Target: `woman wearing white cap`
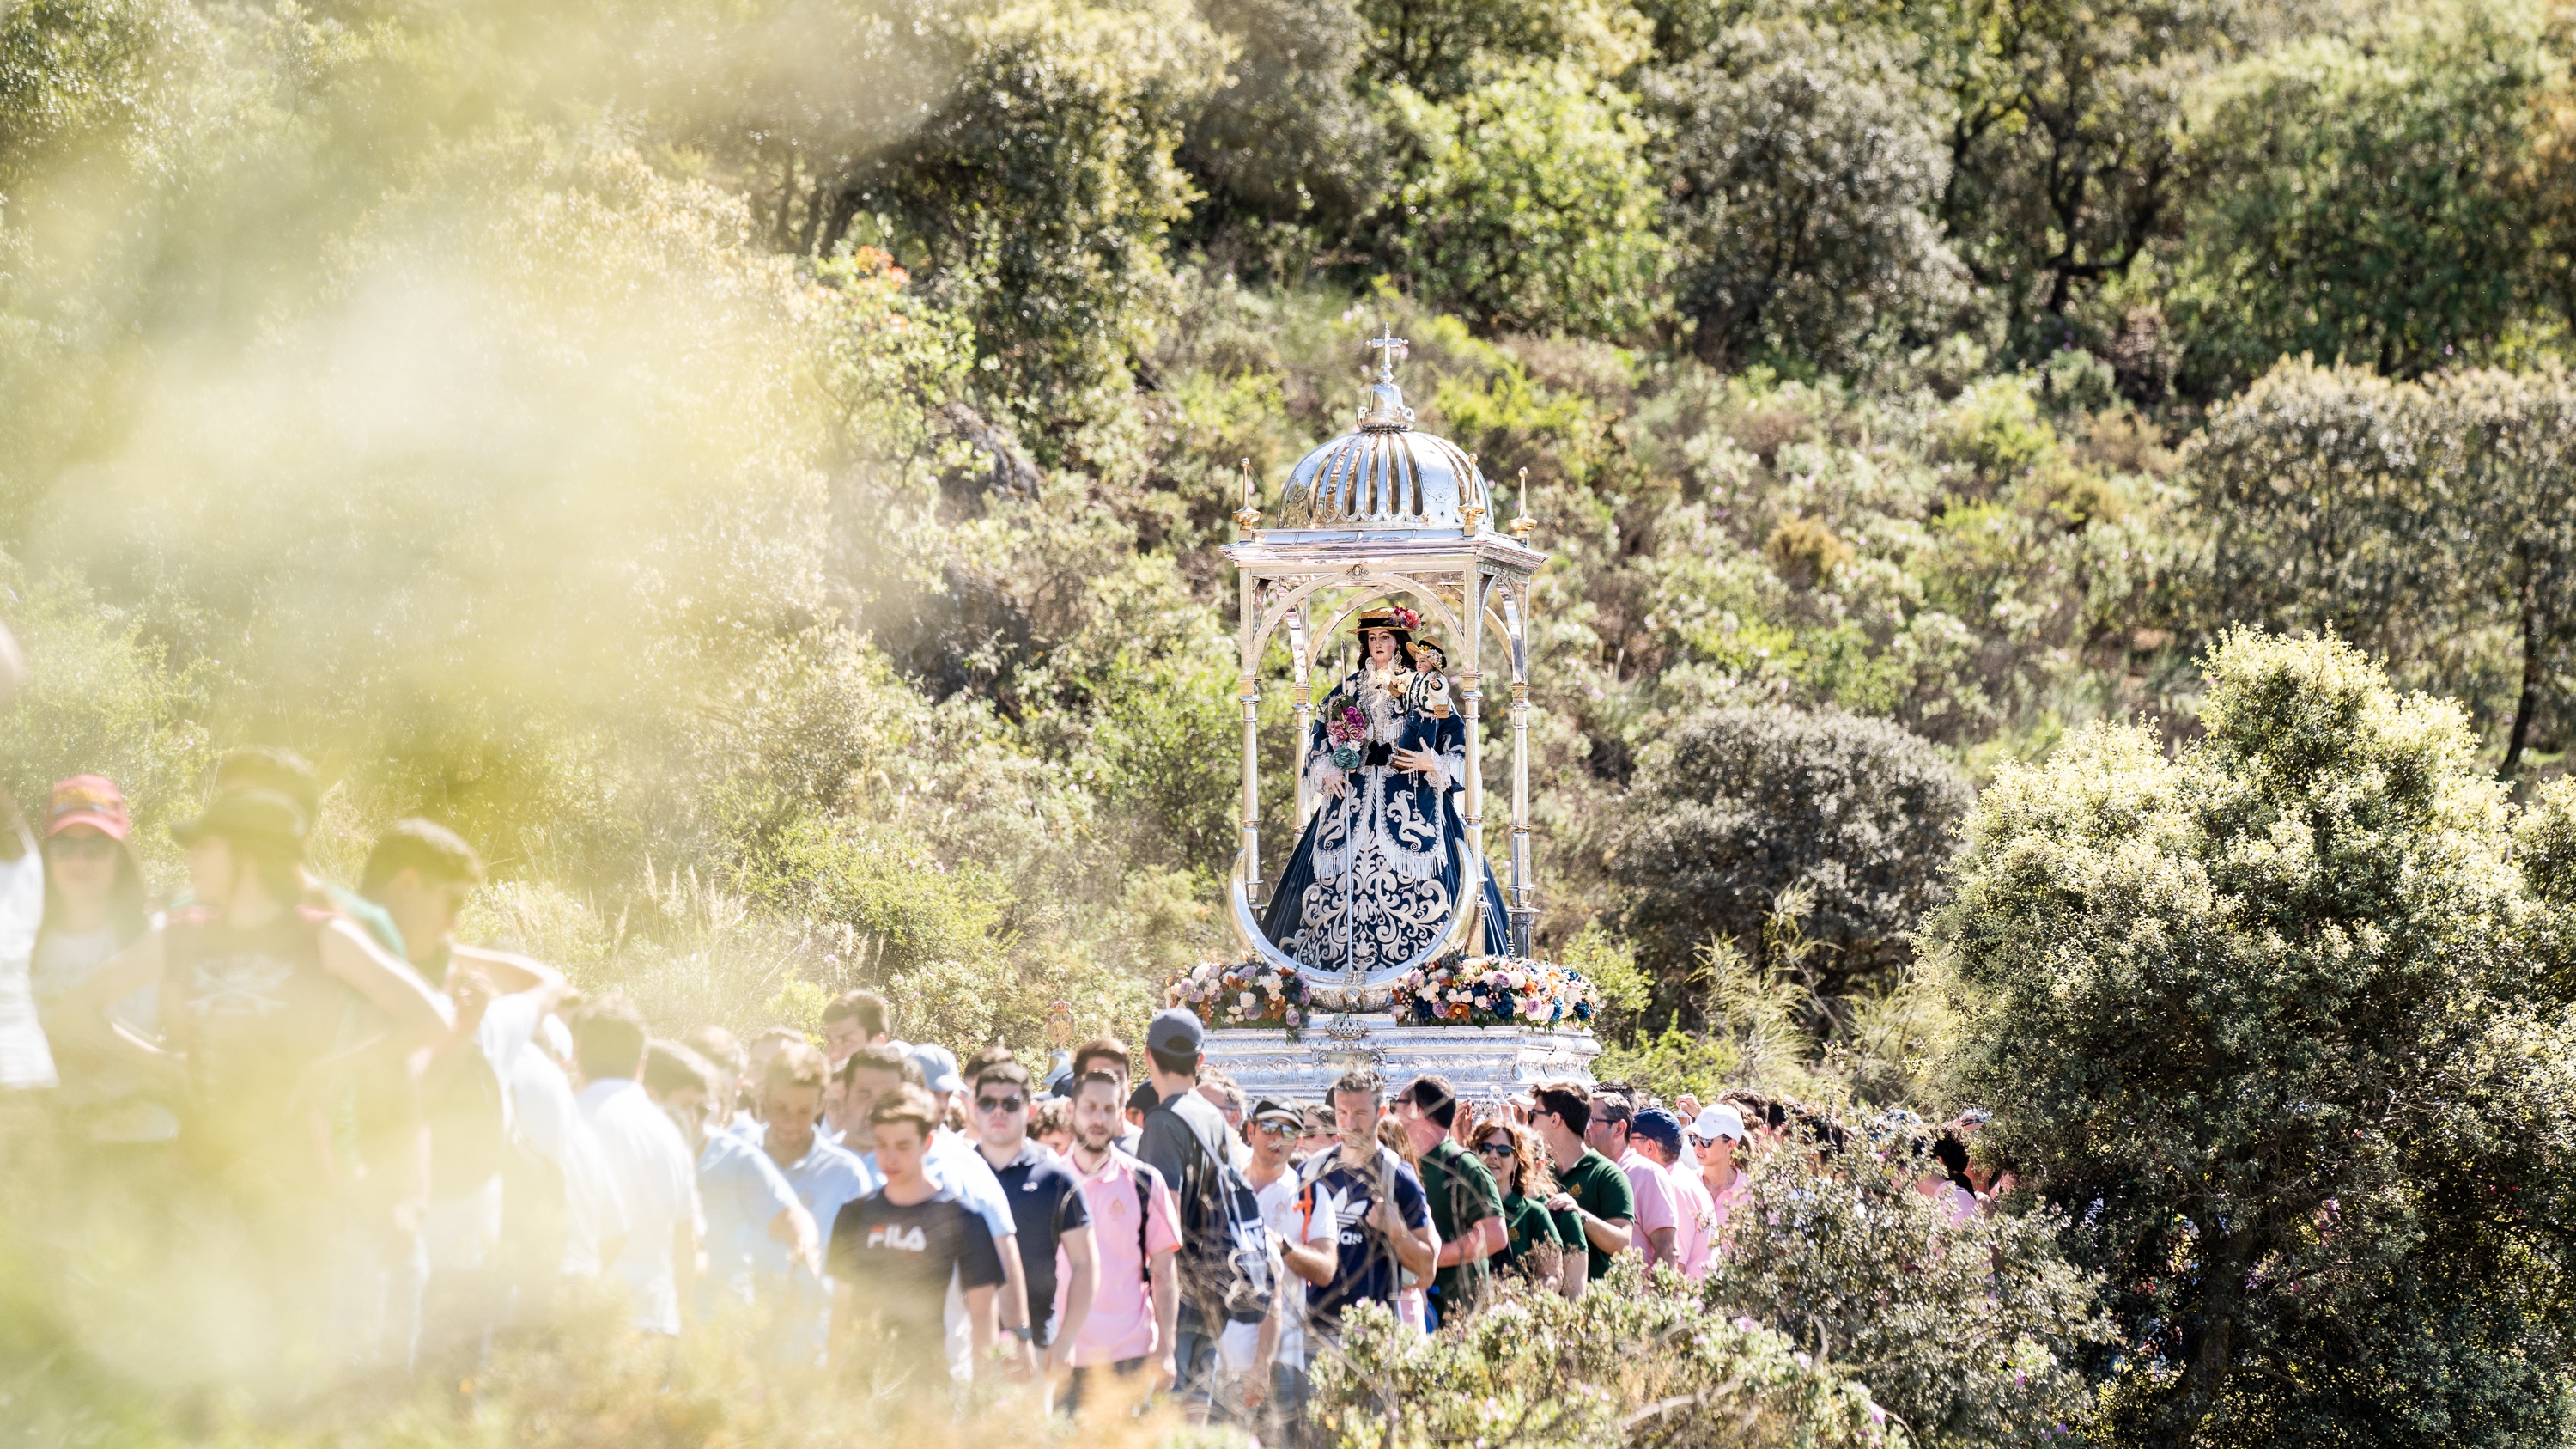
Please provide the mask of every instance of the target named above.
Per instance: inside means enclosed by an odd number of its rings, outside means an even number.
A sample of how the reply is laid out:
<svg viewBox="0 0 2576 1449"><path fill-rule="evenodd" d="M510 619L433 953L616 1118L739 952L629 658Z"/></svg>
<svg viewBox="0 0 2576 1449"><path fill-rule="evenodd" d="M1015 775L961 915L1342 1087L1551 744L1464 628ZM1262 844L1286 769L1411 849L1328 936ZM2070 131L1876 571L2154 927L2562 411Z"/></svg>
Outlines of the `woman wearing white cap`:
<svg viewBox="0 0 2576 1449"><path fill-rule="evenodd" d="M1690 1126L1688 1139L1699 1160L1701 1182L1707 1191L1713 1207L1712 1225L1723 1251L1724 1230L1734 1204L1743 1196L1749 1179L1733 1158L1747 1132L1741 1113L1734 1106L1721 1103L1704 1108Z"/></svg>

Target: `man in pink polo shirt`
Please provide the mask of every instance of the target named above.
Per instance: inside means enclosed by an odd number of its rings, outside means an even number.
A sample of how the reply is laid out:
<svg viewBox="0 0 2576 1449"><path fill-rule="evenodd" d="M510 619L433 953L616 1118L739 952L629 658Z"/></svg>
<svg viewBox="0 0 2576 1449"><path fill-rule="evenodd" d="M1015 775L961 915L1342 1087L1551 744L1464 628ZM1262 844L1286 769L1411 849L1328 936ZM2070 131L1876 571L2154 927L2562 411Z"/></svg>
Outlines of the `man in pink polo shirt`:
<svg viewBox="0 0 2576 1449"><path fill-rule="evenodd" d="M1078 1409L1089 1385L1103 1369L1129 1379L1152 1365L1156 1387L1172 1383L1178 1294L1175 1254L1180 1242L1180 1218L1170 1192L1155 1169L1115 1146L1123 1127L1121 1083L1106 1071L1089 1074L1077 1083L1073 1100L1074 1140L1067 1161L1079 1181L1093 1229L1099 1282L1089 1311L1069 1349L1072 1376L1063 1401L1068 1413ZM1071 1281L1061 1264L1058 1282Z"/></svg>
<svg viewBox="0 0 2576 1449"><path fill-rule="evenodd" d="M1659 1164L1635 1150L1630 1133L1635 1109L1629 1098L1606 1092L1593 1100L1592 1118L1586 1129L1586 1144L1615 1162L1630 1183L1635 1205L1633 1244L1642 1251L1647 1270L1667 1261L1678 1267L1679 1220L1669 1177Z"/></svg>
<svg viewBox="0 0 2576 1449"><path fill-rule="evenodd" d="M1713 1201L1694 1166L1683 1157L1684 1128L1679 1118L1663 1108L1649 1108L1636 1114L1631 1124L1631 1146L1634 1151L1663 1169L1675 1213L1676 1231L1670 1260L1688 1279L1704 1278L1714 1259L1717 1226Z"/></svg>

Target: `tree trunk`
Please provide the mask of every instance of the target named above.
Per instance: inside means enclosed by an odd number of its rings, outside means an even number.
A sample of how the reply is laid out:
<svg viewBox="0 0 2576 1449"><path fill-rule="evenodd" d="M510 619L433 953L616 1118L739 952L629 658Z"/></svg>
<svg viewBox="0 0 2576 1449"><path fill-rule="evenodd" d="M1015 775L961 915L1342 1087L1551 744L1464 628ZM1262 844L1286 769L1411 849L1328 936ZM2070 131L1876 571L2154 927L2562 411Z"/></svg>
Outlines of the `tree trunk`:
<svg viewBox="0 0 2576 1449"><path fill-rule="evenodd" d="M2246 1280L2257 1252L2252 1235L2239 1233L2215 1241L2206 1259L2192 1359L2157 1411L2145 1441L2162 1449L2185 1449L2196 1441L2199 1430L2217 1406L2221 1392L2233 1366L2234 1331L2245 1304Z"/></svg>
<svg viewBox="0 0 2576 1449"><path fill-rule="evenodd" d="M860 195L854 185L845 181L837 187L831 198L829 211L815 248L815 255L826 255L836 248L847 234L855 220L860 202Z"/></svg>
<svg viewBox="0 0 2576 1449"><path fill-rule="evenodd" d="M2517 776L2536 711L2543 680L2543 649L2534 589L2530 580L2530 566L2526 558L2521 596L2521 640L2523 660L2521 689L2505 755L2499 771L2499 779L2510 782Z"/></svg>

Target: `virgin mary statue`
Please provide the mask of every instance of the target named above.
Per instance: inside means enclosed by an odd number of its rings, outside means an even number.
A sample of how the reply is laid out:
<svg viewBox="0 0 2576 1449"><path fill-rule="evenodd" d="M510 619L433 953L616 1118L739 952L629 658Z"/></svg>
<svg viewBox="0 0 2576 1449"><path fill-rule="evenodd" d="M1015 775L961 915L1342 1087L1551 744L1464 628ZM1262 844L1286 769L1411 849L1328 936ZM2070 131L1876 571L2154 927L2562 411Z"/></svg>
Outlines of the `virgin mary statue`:
<svg viewBox="0 0 2576 1449"><path fill-rule="evenodd" d="M1288 862L1262 924L1269 939L1301 964L1319 973L1355 971L1370 981L1426 950L1447 928L1465 870L1465 824L1452 797L1465 772L1465 725L1451 707L1441 651L1431 641L1415 641L1420 618L1408 608L1365 611L1356 623L1364 658L1323 700L1301 766L1316 808ZM1481 951L1507 955L1506 913L1499 891L1488 872Z"/></svg>

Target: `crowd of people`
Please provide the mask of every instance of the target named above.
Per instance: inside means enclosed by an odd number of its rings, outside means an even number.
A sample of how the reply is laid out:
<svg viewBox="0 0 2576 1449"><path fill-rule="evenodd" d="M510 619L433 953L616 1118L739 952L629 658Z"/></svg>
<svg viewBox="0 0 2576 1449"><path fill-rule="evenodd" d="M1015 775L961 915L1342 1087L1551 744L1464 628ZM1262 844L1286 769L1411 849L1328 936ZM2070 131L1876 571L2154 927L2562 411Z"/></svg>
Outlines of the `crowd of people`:
<svg viewBox="0 0 2576 1449"><path fill-rule="evenodd" d="M1301 1443L1312 1367L1363 1303L1423 1332L1475 1311L1505 1277L1576 1298L1626 1253L1697 1280L1724 1254L1751 1144L1817 1133L1784 1105L1746 1094L1704 1104L1568 1082L1471 1103L1443 1078L1346 1070L1307 1101L1253 1099L1207 1061L1201 1019L1178 1008L1154 1016L1139 1050L1104 1036L1032 1069L1009 1050L906 1041L886 1000L854 991L828 1005L818 1038L784 1023L745 1040L714 1024L663 1037L619 997L584 998L546 963L457 941L456 924L484 869L468 842L426 819L398 821L375 842L353 891L318 876L305 853L322 795L312 768L286 751L248 748L223 757L203 811L173 828L187 866L185 896L153 911L122 792L97 774L60 781L37 820L1 820L0 1082L43 1101L57 1139L106 1164L110 1189L170 1204L164 1242L232 1265L227 1342L299 1383L356 1365L468 1383L500 1334L543 1321L569 1284L604 1284L642 1334L677 1336L717 1322L743 1327L760 1354L889 1386L941 1386L993 1373L1046 1384L1063 1409L1167 1395L1187 1414L1252 1427L1264 1443ZM1922 1188L1967 1213L1996 1191L1951 1135Z"/></svg>

